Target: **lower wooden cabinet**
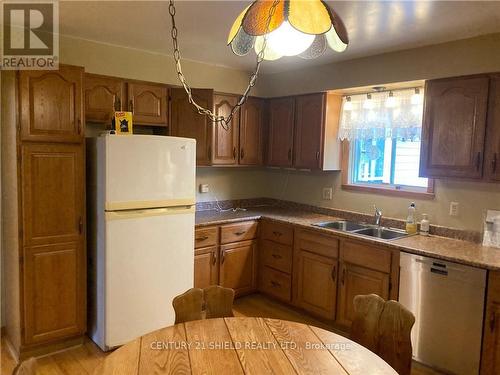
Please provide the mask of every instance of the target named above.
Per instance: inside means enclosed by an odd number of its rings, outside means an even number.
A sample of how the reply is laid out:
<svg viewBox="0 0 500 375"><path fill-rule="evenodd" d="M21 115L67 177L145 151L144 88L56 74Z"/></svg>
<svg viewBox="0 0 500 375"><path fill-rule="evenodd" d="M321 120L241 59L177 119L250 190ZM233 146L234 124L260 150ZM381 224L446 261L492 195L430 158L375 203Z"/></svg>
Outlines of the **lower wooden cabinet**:
<svg viewBox="0 0 500 375"><path fill-rule="evenodd" d="M218 282L218 246L203 248L195 250L194 263L194 288L205 288L212 285L216 285Z"/></svg>
<svg viewBox="0 0 500 375"><path fill-rule="evenodd" d="M500 373L500 272L494 272L490 271L488 282L488 289L483 334L482 352L481 361L481 375L491 375Z"/></svg>
<svg viewBox="0 0 500 375"><path fill-rule="evenodd" d="M254 291L256 288L256 255L257 241L249 240L227 245L222 245L220 249L220 265L219 284L224 287L228 287L234 289L237 296Z"/></svg>
<svg viewBox="0 0 500 375"><path fill-rule="evenodd" d="M25 248L24 252L23 285L25 301L24 309L24 336L26 344L31 344L50 341L56 339L84 333L86 325L85 318L86 302L85 252L78 243L69 243L65 244L48 245Z"/></svg>
<svg viewBox="0 0 500 375"><path fill-rule="evenodd" d="M350 327L354 316L354 311L353 300L356 295L361 295L374 293L385 299L389 299L389 274L379 271L374 270L357 265L341 262L340 269L339 300L337 306L337 323L343 326Z"/></svg>
<svg viewBox="0 0 500 375"><path fill-rule="evenodd" d="M297 278L297 297L296 304L300 307L314 314L330 320L335 319L336 296L337 284L337 259L327 257L311 253L307 251L298 251L298 268L295 274Z"/></svg>

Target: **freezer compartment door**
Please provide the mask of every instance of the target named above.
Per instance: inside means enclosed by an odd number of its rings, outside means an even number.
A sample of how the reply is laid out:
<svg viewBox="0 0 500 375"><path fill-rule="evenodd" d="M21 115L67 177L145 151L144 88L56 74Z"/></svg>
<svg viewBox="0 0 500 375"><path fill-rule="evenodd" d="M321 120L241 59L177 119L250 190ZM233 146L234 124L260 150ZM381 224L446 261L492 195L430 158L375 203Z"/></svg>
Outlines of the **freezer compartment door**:
<svg viewBox="0 0 500 375"><path fill-rule="evenodd" d="M156 209L136 211L112 212L106 213L105 291L105 342L108 349L126 343L141 335L174 324L175 316L172 303L174 297L193 287L194 261L194 207L181 209Z"/></svg>
<svg viewBox="0 0 500 375"><path fill-rule="evenodd" d="M105 190L105 210L116 210L191 205L195 203L195 155L196 145L195 140L191 139L175 137L137 135L128 136L103 136L106 159Z"/></svg>

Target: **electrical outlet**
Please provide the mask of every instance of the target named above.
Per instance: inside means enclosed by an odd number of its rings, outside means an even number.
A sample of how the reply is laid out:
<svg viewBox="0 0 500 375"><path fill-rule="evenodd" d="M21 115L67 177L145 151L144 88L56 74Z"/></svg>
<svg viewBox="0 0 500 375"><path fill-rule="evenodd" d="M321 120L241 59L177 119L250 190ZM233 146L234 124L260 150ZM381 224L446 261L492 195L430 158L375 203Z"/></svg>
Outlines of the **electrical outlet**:
<svg viewBox="0 0 500 375"><path fill-rule="evenodd" d="M200 193L208 193L209 191L209 185L207 184L201 184L200 183L199 188Z"/></svg>
<svg viewBox="0 0 500 375"><path fill-rule="evenodd" d="M459 214L459 203L457 202L450 202L450 206L449 213L450 216L458 216Z"/></svg>
<svg viewBox="0 0 500 375"><path fill-rule="evenodd" d="M333 188L331 187L324 187L322 191L322 196L323 200L332 200L333 194Z"/></svg>

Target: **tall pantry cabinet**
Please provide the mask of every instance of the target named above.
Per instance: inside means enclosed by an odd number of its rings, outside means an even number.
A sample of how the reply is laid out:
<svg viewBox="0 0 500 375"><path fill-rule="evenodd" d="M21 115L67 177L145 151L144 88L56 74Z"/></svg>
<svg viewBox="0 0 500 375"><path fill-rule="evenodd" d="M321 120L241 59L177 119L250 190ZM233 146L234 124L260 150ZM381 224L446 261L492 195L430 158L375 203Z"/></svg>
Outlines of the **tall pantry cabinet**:
<svg viewBox="0 0 500 375"><path fill-rule="evenodd" d="M22 71L8 75L2 84L2 96L7 102L3 104L2 125L2 166L4 173L2 184L2 229L6 291L6 333L11 348L21 358L72 345L80 341L86 329L86 266L85 233L85 170L83 98L82 94L83 68L71 66L60 66L60 70L48 71Z"/></svg>

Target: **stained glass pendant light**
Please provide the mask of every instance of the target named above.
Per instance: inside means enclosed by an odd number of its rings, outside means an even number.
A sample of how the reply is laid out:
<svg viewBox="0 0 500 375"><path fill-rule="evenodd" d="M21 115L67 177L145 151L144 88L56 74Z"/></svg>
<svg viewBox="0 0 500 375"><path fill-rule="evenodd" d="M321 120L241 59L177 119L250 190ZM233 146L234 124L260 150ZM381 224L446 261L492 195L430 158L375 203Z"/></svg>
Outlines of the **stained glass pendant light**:
<svg viewBox="0 0 500 375"><path fill-rule="evenodd" d="M248 54L253 47L257 54L261 51L266 37L266 42L264 53L264 60L275 60L285 56L299 56L306 59L315 58L323 54L328 46L335 51L342 52L348 47L348 36L344 25L339 17L324 1L318 0L257 0L247 7L236 19L230 31L228 38L228 44L236 55L242 56ZM274 4L274 10L270 17L270 11Z"/></svg>

